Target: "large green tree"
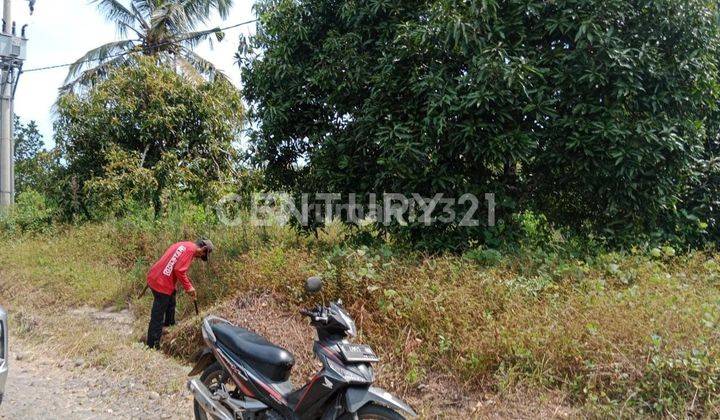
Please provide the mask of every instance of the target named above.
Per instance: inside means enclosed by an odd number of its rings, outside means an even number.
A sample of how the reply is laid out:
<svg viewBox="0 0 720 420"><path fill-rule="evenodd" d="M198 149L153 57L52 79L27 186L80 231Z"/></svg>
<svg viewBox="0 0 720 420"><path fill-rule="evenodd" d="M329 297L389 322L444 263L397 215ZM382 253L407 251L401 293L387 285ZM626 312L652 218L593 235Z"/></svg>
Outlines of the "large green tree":
<svg viewBox="0 0 720 420"><path fill-rule="evenodd" d="M107 79L87 92L62 96L58 104L58 118L56 124L56 143L65 166L66 197L63 201L65 209L71 212L82 212L92 215L93 211L118 213L129 208L122 201L140 201L142 206L152 204L157 213L162 211L164 200L171 200L176 194L185 194L202 203L222 190L224 183L231 182L237 163L236 143L243 119L243 107L239 92L232 84L221 79L208 82L191 82L176 74L172 68L156 64L153 59L140 57L137 65L113 70Z"/></svg>
<svg viewBox="0 0 720 420"><path fill-rule="evenodd" d="M227 17L234 0L93 0L102 14L115 25L119 34L128 38L108 43L89 51L70 67L63 91L71 90L79 85L89 85L96 81L105 77L112 68L120 67L132 62L135 56L129 53L135 52L154 57L158 62L175 66L180 73L194 78L223 76L214 65L194 52L193 48L201 41L210 39L214 36L220 41L223 35L219 28L197 30L197 26L206 23L212 12L217 11L223 19Z"/></svg>
<svg viewBox="0 0 720 420"><path fill-rule="evenodd" d="M262 23L239 53L247 97L255 123L252 143L273 187L344 192L417 192L427 195L495 192L505 212L527 209L541 210L557 224L606 232L649 232L666 225L697 170L708 120L717 104L718 60L717 4L708 0L569 0L547 1L509 0L417 0L400 2L381 0L265 0L256 5Z"/></svg>

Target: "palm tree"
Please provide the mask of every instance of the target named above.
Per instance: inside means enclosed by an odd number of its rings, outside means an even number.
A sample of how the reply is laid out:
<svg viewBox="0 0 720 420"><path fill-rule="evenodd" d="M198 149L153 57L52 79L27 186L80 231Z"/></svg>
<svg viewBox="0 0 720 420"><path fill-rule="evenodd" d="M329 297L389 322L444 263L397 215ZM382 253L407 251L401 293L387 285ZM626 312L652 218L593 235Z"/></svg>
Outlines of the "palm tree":
<svg viewBox="0 0 720 420"><path fill-rule="evenodd" d="M119 35L125 39L108 43L89 51L70 66L66 81L60 92L69 92L80 86L88 86L107 75L109 70L132 63L134 53L157 57L158 63L167 63L175 66L178 71L192 78L205 77L225 77L214 65L192 51L197 44L214 36L221 41L223 36L220 28L196 30L197 26L206 22L213 11L218 11L222 18L226 19L234 0L92 0L108 20L116 25Z"/></svg>

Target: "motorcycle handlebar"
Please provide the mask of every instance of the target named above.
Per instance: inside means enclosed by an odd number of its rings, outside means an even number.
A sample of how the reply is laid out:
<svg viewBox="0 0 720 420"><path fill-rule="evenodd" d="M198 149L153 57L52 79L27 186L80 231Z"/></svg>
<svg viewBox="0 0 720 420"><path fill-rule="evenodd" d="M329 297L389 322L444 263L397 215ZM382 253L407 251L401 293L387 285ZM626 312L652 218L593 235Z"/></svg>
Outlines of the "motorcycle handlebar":
<svg viewBox="0 0 720 420"><path fill-rule="evenodd" d="M301 315L308 316L312 321L317 322L323 322L328 323L327 315L324 314L322 309L319 306L316 310L312 310L300 309L299 312Z"/></svg>

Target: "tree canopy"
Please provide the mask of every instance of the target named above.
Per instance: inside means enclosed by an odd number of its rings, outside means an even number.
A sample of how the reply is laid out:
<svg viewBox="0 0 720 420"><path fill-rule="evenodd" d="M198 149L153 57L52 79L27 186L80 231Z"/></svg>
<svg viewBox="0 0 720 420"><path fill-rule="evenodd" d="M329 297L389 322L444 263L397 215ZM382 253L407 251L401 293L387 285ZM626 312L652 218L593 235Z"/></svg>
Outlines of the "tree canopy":
<svg viewBox="0 0 720 420"><path fill-rule="evenodd" d="M631 234L674 229L676 215L699 173L718 100L718 13L716 1L698 0L627 1L623 0L491 1L418 0L398 2L379 0L263 0L256 5L261 21L256 35L243 44L238 54L255 129L251 139L259 163L266 165L268 180L274 188L366 193L392 192L434 194L497 193L503 219L525 209L544 213L557 225L603 232Z"/></svg>
<svg viewBox="0 0 720 420"><path fill-rule="evenodd" d="M150 58L139 58L138 65L114 70L107 79L87 92L62 96L58 104L58 118L55 126L57 147L64 163L65 207L67 211L114 213L126 211L132 203L152 204L157 212L161 211L164 203L179 194L188 194L200 202L217 194L232 177L237 164L236 144L243 119L243 108L239 92L232 84L221 79L198 83L191 82L176 74L174 69L157 64Z"/></svg>

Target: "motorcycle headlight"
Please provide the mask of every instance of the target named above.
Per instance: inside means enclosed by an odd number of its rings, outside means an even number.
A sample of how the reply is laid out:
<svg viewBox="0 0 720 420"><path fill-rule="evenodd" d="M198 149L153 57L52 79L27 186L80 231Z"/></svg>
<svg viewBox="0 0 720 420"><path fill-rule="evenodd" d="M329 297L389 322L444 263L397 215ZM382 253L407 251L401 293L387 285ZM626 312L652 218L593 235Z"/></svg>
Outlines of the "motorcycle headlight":
<svg viewBox="0 0 720 420"><path fill-rule="evenodd" d="M363 384L372 383L374 379L373 376L372 371L369 370L367 376L364 376L348 369L344 367L339 364L334 362L328 358L327 361L330 368L336 373L347 381L351 383L358 383Z"/></svg>
<svg viewBox="0 0 720 420"><path fill-rule="evenodd" d="M347 331L349 336L353 337L357 336L357 331L356 326L352 318L348 315L346 311L340 309L338 312L343 321L349 329Z"/></svg>

